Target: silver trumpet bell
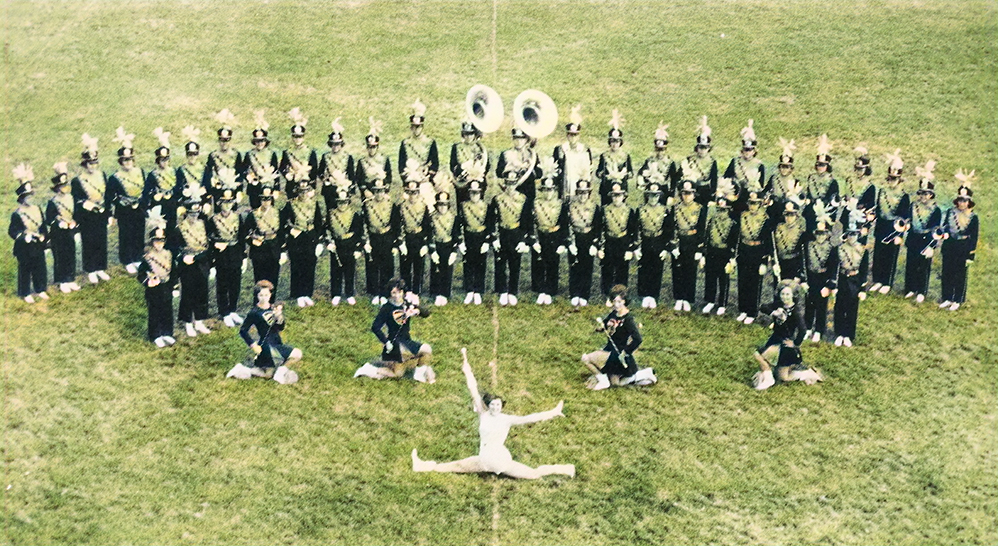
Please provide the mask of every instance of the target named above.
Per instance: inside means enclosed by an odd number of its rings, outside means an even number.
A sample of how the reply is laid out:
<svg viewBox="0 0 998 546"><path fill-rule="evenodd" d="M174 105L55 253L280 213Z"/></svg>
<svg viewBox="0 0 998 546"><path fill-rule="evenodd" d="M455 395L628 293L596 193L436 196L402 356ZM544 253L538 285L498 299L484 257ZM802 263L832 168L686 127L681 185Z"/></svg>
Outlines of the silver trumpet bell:
<svg viewBox="0 0 998 546"><path fill-rule="evenodd" d="M513 110L514 125L523 131L530 137L538 139L546 137L553 132L558 122L558 113L554 101L546 94L538 90L528 89L519 94L514 101Z"/></svg>
<svg viewBox="0 0 998 546"><path fill-rule="evenodd" d="M475 127L483 133L491 133L498 130L504 119L504 105L502 99L498 93L490 87L482 84L478 84L472 87L467 93L465 105L467 118L473 123Z"/></svg>

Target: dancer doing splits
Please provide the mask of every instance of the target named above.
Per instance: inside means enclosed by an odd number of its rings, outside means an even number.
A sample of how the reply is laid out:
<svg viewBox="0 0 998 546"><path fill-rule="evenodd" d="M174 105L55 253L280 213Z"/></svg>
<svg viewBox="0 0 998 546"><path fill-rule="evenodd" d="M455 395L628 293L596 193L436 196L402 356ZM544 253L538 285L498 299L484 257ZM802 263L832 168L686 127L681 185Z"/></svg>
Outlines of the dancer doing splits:
<svg viewBox="0 0 998 546"><path fill-rule="evenodd" d="M510 415L502 413L503 402L500 398L479 394L477 383L467 359L467 349L462 347L463 363L462 367L473 402L474 411L479 414L480 449L478 455L455 461L443 463L419 460L416 448L412 452L413 472L487 473L503 474L514 478L529 479L537 479L549 474L562 474L571 477L575 477L575 466L570 464L554 465L542 465L536 468L514 461L509 451L504 445L511 426L539 422L562 416L563 401L551 410L523 416Z"/></svg>

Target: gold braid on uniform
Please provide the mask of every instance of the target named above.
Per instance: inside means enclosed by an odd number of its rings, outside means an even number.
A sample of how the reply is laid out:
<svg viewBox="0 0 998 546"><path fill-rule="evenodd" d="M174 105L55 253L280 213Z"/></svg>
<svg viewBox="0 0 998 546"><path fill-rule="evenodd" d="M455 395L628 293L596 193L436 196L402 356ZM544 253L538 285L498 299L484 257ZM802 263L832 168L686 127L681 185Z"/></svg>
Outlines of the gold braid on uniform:
<svg viewBox="0 0 998 546"><path fill-rule="evenodd" d="M226 243L235 243L237 238L239 223L239 218L237 214L231 213L227 216L218 213L212 217L212 221L215 226L222 241Z"/></svg>
<svg viewBox="0 0 998 546"><path fill-rule="evenodd" d="M975 214L971 211L967 211L966 213L954 209L954 213L949 215L950 217L949 224L950 222L950 233L961 233L966 230Z"/></svg>
<svg viewBox="0 0 998 546"><path fill-rule="evenodd" d="M431 215L431 223L433 230L433 241L444 243L449 243L452 239L453 228L456 216L450 209L445 213L436 213Z"/></svg>
<svg viewBox="0 0 998 546"><path fill-rule="evenodd" d="M181 235L185 243L185 250L192 251L187 253L200 253L208 249L208 238L203 221L198 221L192 222L184 221L179 223L178 227Z"/></svg>
<svg viewBox="0 0 998 546"><path fill-rule="evenodd" d="M641 226L641 232L644 237L657 237L662 235L665 218L665 206L661 204L652 205L646 204L639 208L639 218Z"/></svg>
<svg viewBox="0 0 998 546"><path fill-rule="evenodd" d="M37 236L41 227L43 222L43 218L40 207L36 206L21 206L16 210L25 228L26 234L33 236Z"/></svg>
<svg viewBox="0 0 998 546"><path fill-rule="evenodd" d="M58 210L58 219L68 223L74 221L73 199L71 194L61 192L54 195L52 199Z"/></svg>
<svg viewBox="0 0 998 546"><path fill-rule="evenodd" d="M421 135L418 139L408 138L404 140L404 144L407 151L407 157L411 157L413 156L418 159L421 166L426 166L429 162L430 139L424 135Z"/></svg>
<svg viewBox="0 0 998 546"><path fill-rule="evenodd" d="M323 175L324 180L332 177L333 173L338 172L344 172L347 161L347 154L342 152L337 153L327 152L324 157L326 158L326 169Z"/></svg>
<svg viewBox="0 0 998 546"><path fill-rule="evenodd" d="M144 186L144 182L140 169L133 168L129 170L119 170L115 175L121 183L125 195L119 197L119 202L125 206L131 206L137 203L142 193Z"/></svg>
<svg viewBox="0 0 998 546"><path fill-rule="evenodd" d="M762 189L761 180L761 174L756 162L752 161L754 173L754 177L750 178L747 170L746 169L746 164L750 162L741 157L737 157L735 163L735 168L736 180L745 180L748 191L758 191Z"/></svg>
<svg viewBox="0 0 998 546"><path fill-rule="evenodd" d="M853 244L847 243L843 243L839 248L840 269L850 275L858 272L865 249L860 243Z"/></svg>
<svg viewBox="0 0 998 546"><path fill-rule="evenodd" d="M106 185L100 172L92 173L81 173L79 177L83 189L87 196L87 200L99 205L104 201L104 194L106 190Z"/></svg>
<svg viewBox="0 0 998 546"><path fill-rule="evenodd" d="M775 241L778 253L781 259L789 258L793 256L791 253L800 240L804 233L803 220L798 216L793 222L782 222L778 224L775 233Z"/></svg>
<svg viewBox="0 0 998 546"><path fill-rule="evenodd" d="M823 173L814 173L808 176L807 182L807 190L813 195L821 197L826 195L828 192L831 184L832 178L830 173L827 172ZM819 188L821 191L815 191L815 188Z"/></svg>
<svg viewBox="0 0 998 546"><path fill-rule="evenodd" d="M609 236L615 238L619 238L625 236L627 232L627 226L630 210L626 205L610 205L605 208L606 224L606 231Z"/></svg>
<svg viewBox="0 0 998 546"><path fill-rule="evenodd" d="M765 210L760 207L756 212L747 211L742 214L740 225L740 232L741 240L745 242L752 242L759 241L762 230L765 224L767 214Z"/></svg>
<svg viewBox="0 0 998 546"><path fill-rule="evenodd" d="M407 200L402 203L401 208L404 231L407 234L417 234L422 232L422 223L427 211L425 204L420 197L415 203Z"/></svg>
<svg viewBox="0 0 998 546"><path fill-rule="evenodd" d="M547 200L539 199L534 202L535 223L538 229L547 232L553 232L559 229L558 221L560 216L562 202L556 199Z"/></svg>
<svg viewBox="0 0 998 546"><path fill-rule="evenodd" d="M520 227L519 221L525 201L525 197L518 192L512 196L506 193L498 194L496 197L500 214L500 226L504 229L515 229Z"/></svg>
<svg viewBox="0 0 998 546"><path fill-rule="evenodd" d="M314 220L316 208L318 204L315 196L310 197L305 193L300 193L297 198L290 201L294 214L293 227L302 231L311 231L314 227L315 220Z"/></svg>
<svg viewBox="0 0 998 546"><path fill-rule="evenodd" d="M487 212L487 207L485 201L480 201L476 203L471 201L466 201L462 206L465 219L465 229L470 232L479 233L485 230L485 219Z"/></svg>
<svg viewBox="0 0 998 546"><path fill-rule="evenodd" d="M156 169L152 171L156 182L157 193L171 195L176 183L175 173L171 170L167 169L167 170Z"/></svg>
<svg viewBox="0 0 998 546"><path fill-rule="evenodd" d="M214 169L216 173L223 168L234 169L235 167L234 155L236 154L231 149L223 154L219 149L211 152L210 156L214 161ZM229 158L233 159L233 161L229 162Z"/></svg>
<svg viewBox="0 0 998 546"><path fill-rule="evenodd" d="M694 201L690 203L681 203L676 205L676 223L678 230L684 232L679 235L689 235L689 232L695 230L698 222L702 205Z"/></svg>
<svg viewBox="0 0 998 546"><path fill-rule="evenodd" d="M574 231L578 232L587 233L592 227L596 209L595 200L590 199L572 201L570 205L570 217Z"/></svg>
<svg viewBox="0 0 998 546"><path fill-rule="evenodd" d="M729 214L719 210L714 209L710 218L710 225L708 231L708 236L710 243L713 248L727 248L727 239L734 221Z"/></svg>
<svg viewBox="0 0 998 546"><path fill-rule="evenodd" d="M694 178L688 176L684 168L684 178L693 180L702 185L706 180L709 175L704 169L700 162L699 156L695 155L687 156L686 163L691 169L691 173L695 173L698 177ZM708 159L711 157L709 156L703 159Z"/></svg>
<svg viewBox="0 0 998 546"><path fill-rule="evenodd" d="M261 237L270 238L277 233L279 226L279 216L276 209L272 207L265 210L261 208L254 210L252 213L256 222L256 230Z"/></svg>
<svg viewBox="0 0 998 546"><path fill-rule="evenodd" d="M936 207L934 203L930 205L926 205L917 200L912 207L912 221L911 226L913 231L917 233L925 233L929 230L926 229L929 220Z"/></svg>
<svg viewBox="0 0 998 546"><path fill-rule="evenodd" d="M329 223L333 234L336 239L346 239L353 235L349 230L352 225L355 212L351 207L344 210L337 208L333 208L329 214Z"/></svg>
<svg viewBox="0 0 998 546"><path fill-rule="evenodd" d="M825 272L827 261L834 247L829 236L824 242L813 241L808 245L807 252L808 263L810 271L819 272Z"/></svg>
<svg viewBox="0 0 998 546"><path fill-rule="evenodd" d="M367 213L367 218L369 229L376 234L383 234L388 231L391 220L391 203L388 201L370 201L366 207Z"/></svg>
<svg viewBox="0 0 998 546"><path fill-rule="evenodd" d="M172 253L168 250L164 249L159 251L151 248L145 253L144 258L154 276L161 281L166 281L170 276L172 269Z"/></svg>
<svg viewBox="0 0 998 546"><path fill-rule="evenodd" d="M881 190L878 195L878 209L884 218L892 221L897 218L897 209L904 194L902 186L903 182L899 182L893 187L886 187Z"/></svg>

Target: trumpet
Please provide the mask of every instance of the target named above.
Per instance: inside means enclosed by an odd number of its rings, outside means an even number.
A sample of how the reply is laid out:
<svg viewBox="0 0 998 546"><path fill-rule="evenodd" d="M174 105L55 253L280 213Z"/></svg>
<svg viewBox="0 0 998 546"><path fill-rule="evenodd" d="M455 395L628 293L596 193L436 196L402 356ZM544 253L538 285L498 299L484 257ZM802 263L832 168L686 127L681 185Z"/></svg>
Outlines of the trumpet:
<svg viewBox="0 0 998 546"><path fill-rule="evenodd" d="M894 231L886 237L881 240L881 244L889 244L894 239L903 235L910 227L910 221L903 218L898 218L894 220L892 227Z"/></svg>

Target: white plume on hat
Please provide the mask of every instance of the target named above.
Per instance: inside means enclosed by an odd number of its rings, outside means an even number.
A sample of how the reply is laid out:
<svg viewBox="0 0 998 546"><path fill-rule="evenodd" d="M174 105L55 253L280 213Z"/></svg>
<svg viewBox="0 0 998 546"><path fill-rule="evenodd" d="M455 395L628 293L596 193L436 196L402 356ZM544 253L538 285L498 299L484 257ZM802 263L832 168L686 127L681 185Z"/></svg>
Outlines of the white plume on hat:
<svg viewBox="0 0 998 546"><path fill-rule="evenodd" d="M147 232L155 228L164 229L167 227L167 222L162 210L162 205L156 205L147 212L146 220Z"/></svg>
<svg viewBox="0 0 998 546"><path fill-rule="evenodd" d="M58 162L53 165L53 169L55 173L60 175L68 173L68 162L62 161L63 162Z"/></svg>
<svg viewBox="0 0 998 546"><path fill-rule="evenodd" d="M779 141L783 151L783 155L792 157L794 152L797 149L794 138L788 141L784 138L780 136Z"/></svg>
<svg viewBox="0 0 998 546"><path fill-rule="evenodd" d="M721 198L729 199L736 194L735 186L732 178L720 177L717 182L716 197Z"/></svg>
<svg viewBox="0 0 998 546"><path fill-rule="evenodd" d="M421 102L418 97L411 106L413 110L413 115L419 117L424 117L427 107Z"/></svg>
<svg viewBox="0 0 998 546"><path fill-rule="evenodd" d="M31 182L34 178L33 171L31 166L24 163L22 163L14 167L13 172L14 178L19 181L24 182Z"/></svg>
<svg viewBox="0 0 998 546"><path fill-rule="evenodd" d="M159 142L162 147L170 148L170 137L171 133L164 131L162 127L158 127L153 130L153 136L157 138Z"/></svg>
<svg viewBox="0 0 998 546"><path fill-rule="evenodd" d="M756 140L756 135L753 127L754 121L753 119L749 119L746 127L742 128L740 133L744 141L745 140Z"/></svg>
<svg viewBox="0 0 998 546"><path fill-rule="evenodd" d="M307 125L308 119L304 116L299 107L293 107L288 113L289 117L295 125L305 126Z"/></svg>
<svg viewBox="0 0 998 546"><path fill-rule="evenodd" d="M261 129L265 131L269 129L269 123L265 119L265 109L259 110L254 110L254 119L255 129Z"/></svg>
<svg viewBox="0 0 998 546"><path fill-rule="evenodd" d="M84 133L81 138L82 146L84 150L92 153L98 150L98 137L91 137L88 133Z"/></svg>
<svg viewBox="0 0 998 546"><path fill-rule="evenodd" d="M421 182L424 178L424 172L422 168L422 164L417 160L411 158L407 160L404 170L405 178L408 181L412 181Z"/></svg>
<svg viewBox="0 0 998 546"><path fill-rule="evenodd" d="M571 123L581 126L582 122L582 118L581 114L582 104L577 104L571 108L569 118Z"/></svg>
<svg viewBox="0 0 998 546"><path fill-rule="evenodd" d="M961 167L954 175L954 177L961 182L961 185L969 188L972 182L975 177L976 170L972 170L967 174Z"/></svg>
<svg viewBox="0 0 998 546"><path fill-rule="evenodd" d="M899 170L903 168L904 163L900 155L902 149L897 149L892 153L886 154L886 162L891 169Z"/></svg>
<svg viewBox="0 0 998 546"><path fill-rule="evenodd" d="M669 140L669 135L667 131L669 124L663 124L660 120L658 127L655 132L655 139L660 140Z"/></svg>
<svg viewBox="0 0 998 546"><path fill-rule="evenodd" d="M552 156L546 156L540 160L539 164L542 174L542 179L552 178L558 175L559 169L557 163Z"/></svg>
<svg viewBox="0 0 998 546"><path fill-rule="evenodd" d="M226 167L222 167L217 170L217 175L221 183L223 189L237 190L239 186L236 180L236 172L234 168Z"/></svg>
<svg viewBox="0 0 998 546"><path fill-rule="evenodd" d="M336 117L331 123L332 131L339 133L344 133L344 127L340 123L341 117Z"/></svg>
<svg viewBox="0 0 998 546"><path fill-rule="evenodd" d="M468 180L473 180L484 181L486 170L484 162L476 161L472 159L461 164L463 171L466 173Z"/></svg>
<svg viewBox="0 0 998 546"><path fill-rule="evenodd" d="M815 204L814 208L815 214L815 223L824 222L830 227L833 222L831 216L831 212L835 210L835 207L825 207L819 198Z"/></svg>
<svg viewBox="0 0 998 546"><path fill-rule="evenodd" d="M611 113L611 118L608 124L612 129L620 130L621 125L624 120L620 114L618 109L613 109Z"/></svg>
<svg viewBox="0 0 998 546"><path fill-rule="evenodd" d="M195 185L190 185L183 189L182 193L186 197L191 200L200 202L202 198L206 192L206 190L202 185L198 184L193 184Z"/></svg>
<svg viewBox="0 0 998 546"><path fill-rule="evenodd" d="M272 164L266 162L263 166L262 173L257 173L257 177L262 184L271 183L279 176L279 172L276 171Z"/></svg>
<svg viewBox="0 0 998 546"><path fill-rule="evenodd" d="M198 143L201 131L193 126L189 125L182 128L182 134L187 141L190 142Z"/></svg>
<svg viewBox="0 0 998 546"><path fill-rule="evenodd" d="M858 156L864 156L868 154L868 150L864 143L861 143L861 144L854 148L854 153L855 151Z"/></svg>
<svg viewBox="0 0 998 546"><path fill-rule="evenodd" d="M235 116L229 111L226 107L215 115L215 119L225 128L230 128L230 126L235 120Z"/></svg>
<svg viewBox="0 0 998 546"><path fill-rule="evenodd" d="M701 119L700 123L698 127L699 135L703 137L708 137L712 135L712 130L708 124L708 118L705 114Z"/></svg>
<svg viewBox="0 0 998 546"><path fill-rule="evenodd" d="M800 199L800 196L803 192L802 183L795 178L786 182L786 189L785 194L790 198L790 196L796 196L797 199Z"/></svg>
<svg viewBox="0 0 998 546"><path fill-rule="evenodd" d="M117 142L121 143L121 146L125 148L132 148L132 145L135 138L135 134L127 134L123 126L119 126L116 130L116 135L113 139L113 142Z"/></svg>
<svg viewBox="0 0 998 546"><path fill-rule="evenodd" d="M374 136L378 136L382 129L382 122L378 121L372 116L369 117L370 130L369 135Z"/></svg>
<svg viewBox="0 0 998 546"><path fill-rule="evenodd" d="M331 177L333 181L334 185L342 187L351 184L344 171L336 170L331 173Z"/></svg>
<svg viewBox="0 0 998 546"><path fill-rule="evenodd" d="M931 181L935 179L933 171L937 161L932 160L928 160L924 167L915 167L916 173L920 178L924 180Z"/></svg>
<svg viewBox="0 0 998 546"><path fill-rule="evenodd" d="M818 138L817 149L818 155L828 155L832 148L832 145L829 140L827 134L823 134Z"/></svg>
<svg viewBox="0 0 998 546"><path fill-rule="evenodd" d="M297 181L308 180L312 167L307 162L296 162L292 168L290 175L290 179Z"/></svg>

